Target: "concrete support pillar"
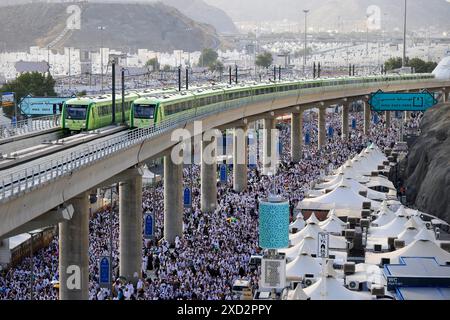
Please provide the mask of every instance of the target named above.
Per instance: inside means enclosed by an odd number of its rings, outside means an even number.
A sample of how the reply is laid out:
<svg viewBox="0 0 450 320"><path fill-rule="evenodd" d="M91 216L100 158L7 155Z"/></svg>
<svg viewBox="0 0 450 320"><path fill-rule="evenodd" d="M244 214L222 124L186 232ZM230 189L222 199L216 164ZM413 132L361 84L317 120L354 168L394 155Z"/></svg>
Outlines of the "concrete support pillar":
<svg viewBox="0 0 450 320"><path fill-rule="evenodd" d="M89 199L88 201L89 194L85 192L70 200L69 203L74 207L74 213L71 220L59 224L59 279L60 283L59 296L59 300L88 300L89 296Z"/></svg>
<svg viewBox="0 0 450 320"><path fill-rule="evenodd" d="M247 127L236 127L234 131L233 150L233 185L234 191L239 193L245 191L247 188L247 175L248 153Z"/></svg>
<svg viewBox="0 0 450 320"><path fill-rule="evenodd" d="M391 112L389 111L385 111L385 125L386 129L389 129L391 126Z"/></svg>
<svg viewBox="0 0 450 320"><path fill-rule="evenodd" d="M404 111L404 122L408 122L411 118L411 111Z"/></svg>
<svg viewBox="0 0 450 320"><path fill-rule="evenodd" d="M119 214L120 236L119 250L120 256L120 275L124 277L135 284L141 276L142 254L142 222L143 218L142 209L142 175L136 167L132 169L126 170L125 174L130 178L119 183Z"/></svg>
<svg viewBox="0 0 450 320"><path fill-rule="evenodd" d="M291 158L293 162L297 163L302 160L302 155L303 133L303 113L292 113L291 118Z"/></svg>
<svg viewBox="0 0 450 320"><path fill-rule="evenodd" d="M449 95L450 91L448 90L444 90L443 93L442 98L442 102L444 103L448 103L449 101Z"/></svg>
<svg viewBox="0 0 450 320"><path fill-rule="evenodd" d="M276 150L272 150L272 130L276 128L275 122L275 118L266 118L262 120L264 125L263 136L263 174L268 174L272 167L271 159L275 157L272 157L272 152L276 152Z"/></svg>
<svg viewBox="0 0 450 320"><path fill-rule="evenodd" d="M364 133L365 135L369 135L370 131L370 125L371 111L370 107L368 103L364 101L363 103L364 105Z"/></svg>
<svg viewBox="0 0 450 320"><path fill-rule="evenodd" d="M164 157L164 239L172 245L174 244L176 236L182 237L183 233L183 164L175 164L173 163L170 155Z"/></svg>
<svg viewBox="0 0 450 320"><path fill-rule="evenodd" d="M209 154L208 149L213 148L212 144L217 144L216 138L214 136L211 141L202 140L201 163L201 208L202 212L212 212L216 209L217 205L217 163L216 158L217 154L215 150ZM205 158L207 154L213 158L212 163L208 163Z"/></svg>
<svg viewBox="0 0 450 320"><path fill-rule="evenodd" d="M348 139L349 137L349 115L350 105L352 104L345 104L343 105L342 114L342 139Z"/></svg>
<svg viewBox="0 0 450 320"><path fill-rule="evenodd" d="M321 148L325 147L326 141L326 107L319 107L318 124L318 149L323 149Z"/></svg>

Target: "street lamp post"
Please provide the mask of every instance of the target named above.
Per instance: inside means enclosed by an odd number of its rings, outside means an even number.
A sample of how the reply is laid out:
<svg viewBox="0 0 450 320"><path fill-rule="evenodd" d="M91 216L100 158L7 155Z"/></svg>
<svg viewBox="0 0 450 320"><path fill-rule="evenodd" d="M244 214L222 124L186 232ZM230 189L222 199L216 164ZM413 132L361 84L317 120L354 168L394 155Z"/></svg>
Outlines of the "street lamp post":
<svg viewBox="0 0 450 320"><path fill-rule="evenodd" d="M98 30L102 31L101 32L101 46L100 50L101 58L101 92L103 93L103 59L103 31L107 28L104 26L98 26Z"/></svg>
<svg viewBox="0 0 450 320"><path fill-rule="evenodd" d="M306 57L307 53L307 15L309 11L310 10L303 10L303 11L305 15L305 28L304 37L305 35L304 42L304 53L303 70L303 74L305 75L306 64L307 56Z"/></svg>
<svg viewBox="0 0 450 320"><path fill-rule="evenodd" d="M404 0L404 21L403 40L403 52L402 67L405 67L406 65L406 37L407 19L407 0Z"/></svg>

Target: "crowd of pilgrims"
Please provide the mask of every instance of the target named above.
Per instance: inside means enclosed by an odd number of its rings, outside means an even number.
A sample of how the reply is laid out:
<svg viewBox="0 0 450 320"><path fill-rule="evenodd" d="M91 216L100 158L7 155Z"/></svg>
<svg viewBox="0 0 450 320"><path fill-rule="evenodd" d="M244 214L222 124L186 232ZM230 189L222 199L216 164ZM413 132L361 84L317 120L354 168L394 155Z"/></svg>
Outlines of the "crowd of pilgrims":
<svg viewBox="0 0 450 320"><path fill-rule="evenodd" d="M162 183L143 189L143 214L152 212L156 215L155 240L143 240L142 278L134 285L119 276L119 255L118 250L119 228L118 206L114 204L112 215L109 207L90 215L89 252L90 299L111 299L110 290L99 286L99 257L109 255L110 231L112 226L114 272L113 299L118 300L141 299L191 299L196 300L239 299L232 291L233 282L237 279L249 280L253 289L258 289L259 271L249 268L249 257L262 252L258 246L258 201L266 197L274 184L277 193L289 200L292 220L294 209L308 189L311 181L319 177L321 171L336 168L355 155L372 141L382 148L392 147L399 136L400 119L393 118L391 129L386 132L382 116L372 122L369 136L363 136L363 112L350 112L350 119L356 119L356 129L350 129L350 138L345 141L341 139L341 116L334 112L327 113L327 129L330 125L335 129L332 137L328 135L326 146L321 150L317 150L317 113L305 113L303 133L310 135L310 145L303 145L303 160L299 163L290 163L290 124L278 123L282 145L281 163L274 179L263 175L258 168L252 168L248 173L248 191L238 194L233 191L231 171L226 184L218 184L218 206L214 213L202 213L200 209L200 169L198 165L188 166L184 169L184 186L193 187L193 209L185 209L182 237L176 239L175 245L171 247L162 239L163 233L164 204L163 197L164 191ZM33 288L33 299L57 299L58 261L58 239L56 235L50 246L34 253ZM30 258L26 257L16 266L0 274L0 299L30 299ZM405 126L409 128L417 127L422 117L412 117Z"/></svg>

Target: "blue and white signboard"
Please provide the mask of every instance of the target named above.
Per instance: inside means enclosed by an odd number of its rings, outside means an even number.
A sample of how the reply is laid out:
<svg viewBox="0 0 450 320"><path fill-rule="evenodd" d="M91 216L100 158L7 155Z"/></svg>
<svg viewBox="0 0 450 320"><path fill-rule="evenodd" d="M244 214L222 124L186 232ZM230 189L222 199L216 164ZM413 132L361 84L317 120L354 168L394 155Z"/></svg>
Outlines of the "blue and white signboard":
<svg viewBox="0 0 450 320"><path fill-rule="evenodd" d="M154 215L153 213L149 213L144 216L144 238L147 239L152 239L154 236L154 230L155 222Z"/></svg>
<svg viewBox="0 0 450 320"><path fill-rule="evenodd" d="M438 103L437 99L436 99L432 93L425 91L417 93L386 93L380 90L380 91L371 94L371 96L368 102L371 107L373 111L425 111Z"/></svg>
<svg viewBox="0 0 450 320"><path fill-rule="evenodd" d="M27 115L40 116L49 115L60 114L63 105L65 101L71 99L71 97L37 97L27 96L22 99L19 104L20 109L23 114Z"/></svg>
<svg viewBox="0 0 450 320"><path fill-rule="evenodd" d="M227 181L227 166L225 164L221 164L220 167L220 182L222 183L226 183Z"/></svg>
<svg viewBox="0 0 450 320"><path fill-rule="evenodd" d="M191 208L192 204L192 192L190 188L186 187L185 189L184 187L183 198L184 208Z"/></svg>
<svg viewBox="0 0 450 320"><path fill-rule="evenodd" d="M110 288L111 284L111 268L110 257L108 256L102 256L101 258L100 256L99 267L99 285L104 288Z"/></svg>

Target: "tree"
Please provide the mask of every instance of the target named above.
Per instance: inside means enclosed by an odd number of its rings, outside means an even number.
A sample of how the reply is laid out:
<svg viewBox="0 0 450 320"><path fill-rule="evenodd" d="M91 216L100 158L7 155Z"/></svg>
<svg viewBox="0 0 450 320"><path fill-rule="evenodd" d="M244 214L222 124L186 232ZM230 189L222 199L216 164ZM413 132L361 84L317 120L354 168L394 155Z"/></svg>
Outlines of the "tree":
<svg viewBox="0 0 450 320"><path fill-rule="evenodd" d="M163 67L163 71L166 72L170 71L171 70L171 66L169 65L164 65Z"/></svg>
<svg viewBox="0 0 450 320"><path fill-rule="evenodd" d="M42 74L38 72L34 72L30 73L24 73L22 74L14 80L4 85L0 90L0 92L15 92L16 103L19 103L22 98L30 94L34 96L56 96L56 93L54 89L55 81L50 74L46 75ZM14 113L13 107L8 109L4 110L5 116L11 117Z"/></svg>
<svg viewBox="0 0 450 320"><path fill-rule="evenodd" d="M437 67L437 63L433 62L427 62L419 58L414 58L410 60L408 65L414 69L416 73L430 73Z"/></svg>
<svg viewBox="0 0 450 320"><path fill-rule="evenodd" d="M389 71L401 68L402 66L402 58L389 58L385 63L385 67L386 71Z"/></svg>
<svg viewBox="0 0 450 320"><path fill-rule="evenodd" d="M213 64L209 66L210 71L214 72L216 71L220 73L222 73L224 70L224 64L220 61L216 60Z"/></svg>
<svg viewBox="0 0 450 320"><path fill-rule="evenodd" d="M159 71L160 67L159 61L158 61L157 57L155 57L151 59L146 62L145 66L148 67L152 67L153 71Z"/></svg>
<svg viewBox="0 0 450 320"><path fill-rule="evenodd" d="M269 52L265 52L263 53L258 55L256 59L256 65L261 67L268 68L272 65L273 59L272 54Z"/></svg>
<svg viewBox="0 0 450 320"><path fill-rule="evenodd" d="M77 93L77 97L83 97L87 95L87 94L86 90L82 90L82 91Z"/></svg>
<svg viewBox="0 0 450 320"><path fill-rule="evenodd" d="M204 48L202 52L200 57L199 64L202 67L207 67L209 68L217 61L218 57L218 53L212 49L210 48Z"/></svg>
<svg viewBox="0 0 450 320"><path fill-rule="evenodd" d="M433 62L427 62L419 58L414 58L410 59L406 56L406 66L410 67L414 69L416 73L430 73L437 67L437 63ZM385 62L385 67L387 71L398 69L402 67L402 58L391 58Z"/></svg>

